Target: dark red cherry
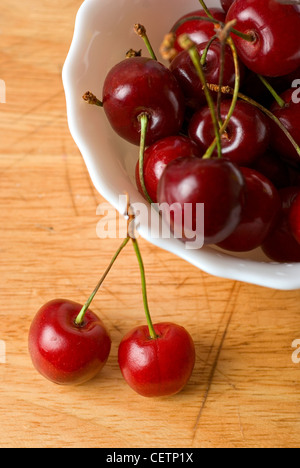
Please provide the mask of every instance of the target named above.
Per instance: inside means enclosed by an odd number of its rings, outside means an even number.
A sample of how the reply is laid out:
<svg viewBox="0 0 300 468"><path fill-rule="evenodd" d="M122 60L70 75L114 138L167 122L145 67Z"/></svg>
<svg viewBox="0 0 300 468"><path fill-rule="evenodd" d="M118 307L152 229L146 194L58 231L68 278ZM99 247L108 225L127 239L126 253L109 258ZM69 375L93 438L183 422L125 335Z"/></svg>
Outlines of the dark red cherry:
<svg viewBox="0 0 300 468"><path fill-rule="evenodd" d="M281 208L281 201L277 190L271 182L263 175L253 169L245 168L241 168L241 172L244 177L246 185L247 193L246 201L243 208L241 221L234 232L226 239L218 245L222 248L231 251L244 252L252 250L259 247L264 241L270 232L278 218Z"/></svg>
<svg viewBox="0 0 300 468"><path fill-rule="evenodd" d="M253 71L265 76L282 76L294 71L300 66L300 7L275 0L235 0L227 14L226 21L237 20L235 28L243 33L249 34L253 36L253 41L250 42L233 34L232 36L237 47L239 56L246 66Z"/></svg>
<svg viewBox="0 0 300 468"><path fill-rule="evenodd" d="M284 188L290 186L291 179L289 167L287 165L273 150L269 150L261 156L256 160L252 166L252 168L259 172L269 179L274 185L278 189Z"/></svg>
<svg viewBox="0 0 300 468"><path fill-rule="evenodd" d="M106 77L103 89L103 105L105 112L112 127L121 137L134 144L139 145L140 141L140 127L139 116L144 113L148 114L149 120L146 141L147 146L160 139L178 133L183 123L185 107L182 92L173 74L164 66L155 60L143 57L134 57L123 61L115 66Z"/></svg>
<svg viewBox="0 0 300 468"><path fill-rule="evenodd" d="M289 223L291 230L292 233L297 242L300 244L300 191L299 189L299 194L292 203L289 215Z"/></svg>
<svg viewBox="0 0 300 468"><path fill-rule="evenodd" d="M202 155L196 144L187 137L181 136L172 136L158 141L146 149L144 156L144 180L147 191L150 197L155 204L157 201L157 189L159 181L165 168L171 161L180 157L201 157ZM143 194L143 190L141 186L139 174L139 160L136 166L136 180L137 186L141 194Z"/></svg>
<svg viewBox="0 0 300 468"><path fill-rule="evenodd" d="M300 262L300 244L297 242L292 233L289 222L290 211L293 204L300 192L300 187L290 187L280 190L279 193L281 198L282 208L281 214L278 222L265 241L263 245L263 251L273 261L285 263Z"/></svg>
<svg viewBox="0 0 300 468"><path fill-rule="evenodd" d="M204 105L207 103L202 84L188 51L182 51L171 63L170 68L177 80L182 90L187 102L188 106L196 109ZM213 43L210 47L207 56L205 65L203 67L207 83L218 84L219 80L221 64L221 45L219 41ZM223 81L223 85L226 86L234 87L235 81L235 67L231 51L228 45L225 49L225 60ZM208 41L197 46L198 53L201 57L208 43ZM244 68L242 65L240 70L242 77ZM213 97L217 98L217 93L212 93Z"/></svg>
<svg viewBox="0 0 300 468"><path fill-rule="evenodd" d="M224 11L227 12L228 12L229 9L234 1L235 0L221 0L221 4Z"/></svg>
<svg viewBox="0 0 300 468"><path fill-rule="evenodd" d="M195 16L208 17L204 10L198 10L189 13L180 18L175 24L172 29L176 36L174 47L179 53L183 50L178 43L178 38L183 34L187 34L194 43L199 44L209 41L215 34L215 25L210 22L198 20L190 20L185 22L178 27L177 26L183 19ZM223 10L219 8L211 8L210 11L214 18L222 22L225 22L225 18L226 16Z"/></svg>
<svg viewBox="0 0 300 468"><path fill-rule="evenodd" d="M287 129L293 137L298 145L300 145L300 95L298 100L297 98L297 90L292 88L288 90L281 95L286 104L282 109L276 102L271 108L272 113L277 117ZM288 139L275 123L272 122L271 127L271 145L283 158L299 166L300 166L300 157L295 149Z"/></svg>
<svg viewBox="0 0 300 468"><path fill-rule="evenodd" d="M180 158L170 163L165 170L158 185L158 202L172 209L170 213L163 210L163 216L170 225L173 232L182 232L182 239L193 239L192 235L200 235L204 232L204 244L214 244L223 240L231 234L240 222L245 192L245 184L242 174L236 165L224 159L212 159ZM200 208L200 204L204 204L204 224L201 215L201 208L197 213L197 207ZM187 210L184 204L189 204L191 211Z"/></svg>
<svg viewBox="0 0 300 468"><path fill-rule="evenodd" d="M270 129L268 120L262 112L247 102L242 101L238 101L233 115L226 131L221 138L223 156L236 164L244 166L250 165L260 156L264 154L268 147L270 136ZM189 130L189 136L199 147L203 154L213 141L215 136L210 109L206 106L195 114L190 123ZM224 121L226 118L232 101L227 99L221 103L221 116ZM217 150L214 154L217 155Z"/></svg>

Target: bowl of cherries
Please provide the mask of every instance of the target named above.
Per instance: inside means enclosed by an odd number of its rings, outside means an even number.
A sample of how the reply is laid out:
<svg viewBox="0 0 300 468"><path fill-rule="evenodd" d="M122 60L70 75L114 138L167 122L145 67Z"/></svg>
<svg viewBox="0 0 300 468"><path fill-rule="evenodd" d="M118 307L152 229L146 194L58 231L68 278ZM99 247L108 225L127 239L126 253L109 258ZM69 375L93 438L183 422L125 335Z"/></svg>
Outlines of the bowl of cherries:
<svg viewBox="0 0 300 468"><path fill-rule="evenodd" d="M150 242L173 253L209 274L276 289L289 290L300 288L300 8L298 2L278 0L185 0L150 0L114 0L86 0L78 12L73 40L63 71L63 78L70 131L84 159L95 187L105 199L120 211L120 195L127 193L133 205L138 202L146 207L139 220L138 233ZM171 236L153 236L148 223L154 208L159 209L161 220L170 230ZM192 238L201 234L203 243L198 248L189 248Z"/></svg>

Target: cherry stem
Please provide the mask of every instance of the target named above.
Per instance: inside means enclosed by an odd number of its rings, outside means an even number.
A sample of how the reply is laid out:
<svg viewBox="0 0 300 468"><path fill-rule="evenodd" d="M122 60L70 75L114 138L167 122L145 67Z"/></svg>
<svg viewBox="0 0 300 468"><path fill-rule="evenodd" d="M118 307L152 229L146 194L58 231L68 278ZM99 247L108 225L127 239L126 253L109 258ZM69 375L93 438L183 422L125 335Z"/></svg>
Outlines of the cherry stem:
<svg viewBox="0 0 300 468"><path fill-rule="evenodd" d="M159 337L158 336L155 331L154 328L152 321L148 304L147 294L146 281L144 265L138 243L136 238L132 238L133 245L138 261L140 269L141 277L142 288L143 298L144 308L147 322L151 339L156 339Z"/></svg>
<svg viewBox="0 0 300 468"><path fill-rule="evenodd" d="M94 94L89 91L88 91L82 96L83 100L87 102L87 103L91 105L95 105L101 107L103 107L103 102L98 99Z"/></svg>
<svg viewBox="0 0 300 468"><path fill-rule="evenodd" d="M221 137L224 134L229 124L235 109L236 104L239 96L240 82L240 72L239 61L237 51L233 41L231 37L227 37L227 41L232 51L234 61L235 71L235 86L232 92L233 97L229 111L227 116L222 126L219 131ZM217 144L216 138L208 149L202 159L209 159L212 155L214 151ZM211 84L206 86L212 91ZM213 90L218 91L218 86Z"/></svg>
<svg viewBox="0 0 300 468"><path fill-rule="evenodd" d="M273 113L257 102L251 98L239 92L237 97L243 100L256 107L274 121L284 133L291 143L295 149L298 155L300 156L300 148L290 133L287 129L282 123ZM222 93L227 94L233 94L233 89L227 86L221 88ZM218 85L208 84L209 89L213 91L218 91Z"/></svg>
<svg viewBox="0 0 300 468"><path fill-rule="evenodd" d="M145 185L144 174L144 156L146 144L146 136L148 127L149 119L148 115L145 113L143 113L138 116L138 119L141 125L140 149L139 154L139 174L141 186L144 194L150 204L154 202L152 200L149 195Z"/></svg>
<svg viewBox="0 0 300 468"><path fill-rule="evenodd" d="M281 108L285 107L285 102L279 95L275 90L274 88L269 82L266 78L258 74L257 76L269 91L276 101Z"/></svg>
<svg viewBox="0 0 300 468"><path fill-rule="evenodd" d="M217 35L214 35L209 41L206 47L203 52L202 57L201 55L201 60L200 62L202 67L203 67L207 64L206 63L208 52L213 42L217 39Z"/></svg>
<svg viewBox="0 0 300 468"><path fill-rule="evenodd" d="M224 78L225 58L225 53L226 41L222 40L221 43L221 58L220 67L219 84L220 88L222 87ZM220 90L217 97L217 114L220 127L221 128L223 123L221 115L221 108L222 94Z"/></svg>
<svg viewBox="0 0 300 468"><path fill-rule="evenodd" d="M157 61L157 58L155 53L150 42L147 34L146 29L143 25L139 24L135 24L134 29L137 35L141 37L143 40L146 46L149 53L153 60Z"/></svg>
<svg viewBox="0 0 300 468"><path fill-rule="evenodd" d="M200 3L203 9L209 18L214 19L214 18L206 4L204 0L199 0Z"/></svg>
<svg viewBox="0 0 300 468"><path fill-rule="evenodd" d="M183 18L176 23L172 29L171 32L176 33L177 29L181 26L187 22L192 21L204 21L212 23L223 28L226 24L212 17L205 17L197 15L191 15L191 16ZM234 28L232 28L231 32L241 38L247 41L248 42L254 42L256 41L256 37L254 33L253 33L246 34L239 31Z"/></svg>
<svg viewBox="0 0 300 468"><path fill-rule="evenodd" d="M116 252L111 261L96 287L91 295L88 300L82 308L80 312L75 320L75 324L80 327L83 323L85 314L88 309L94 298L104 281L111 269L114 263L121 252L125 247L131 238L128 236L122 243L121 245Z"/></svg>
<svg viewBox="0 0 300 468"><path fill-rule="evenodd" d="M198 52L196 45L186 34L179 37L179 41L180 45L183 49L188 50L190 56L199 77L203 86L204 91L208 105L210 109L213 123L216 137L216 143L218 150L218 157L222 158L222 150L221 141L217 116L216 112L215 105L210 92L207 86L205 75L201 63L201 59Z"/></svg>

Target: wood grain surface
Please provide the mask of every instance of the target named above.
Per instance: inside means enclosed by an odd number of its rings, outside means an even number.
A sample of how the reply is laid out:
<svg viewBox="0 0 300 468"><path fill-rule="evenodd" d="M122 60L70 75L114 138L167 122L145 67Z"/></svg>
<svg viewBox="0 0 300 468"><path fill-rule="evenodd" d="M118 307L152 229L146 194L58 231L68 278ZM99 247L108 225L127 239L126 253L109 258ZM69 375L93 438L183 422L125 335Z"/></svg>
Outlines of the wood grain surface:
<svg viewBox="0 0 300 468"><path fill-rule="evenodd" d="M88 384L74 388L57 387L44 379L33 369L27 350L27 334L33 316L44 303L54 298L65 297L82 303L87 299L119 244L119 240L97 238L96 227L99 220L95 210L103 200L93 187L82 158L69 133L61 75L62 67L72 39L75 16L82 0L0 0L0 79L6 82L6 104L0 103L0 211L1 215L0 272L1 307L0 312L0 447L67 447L168 447L300 447L300 365L292 362L292 342L300 337L299 291L280 292L209 276L174 256L142 241L141 245L147 274L149 299L154 321L172 320L186 326L196 342L197 362L191 381L183 392L172 398L149 400L136 395L124 382L117 365L117 349L122 336L133 327L144 322L139 272L131 245L122 254L94 303L93 308L105 321L113 340L111 356L103 372Z"/></svg>

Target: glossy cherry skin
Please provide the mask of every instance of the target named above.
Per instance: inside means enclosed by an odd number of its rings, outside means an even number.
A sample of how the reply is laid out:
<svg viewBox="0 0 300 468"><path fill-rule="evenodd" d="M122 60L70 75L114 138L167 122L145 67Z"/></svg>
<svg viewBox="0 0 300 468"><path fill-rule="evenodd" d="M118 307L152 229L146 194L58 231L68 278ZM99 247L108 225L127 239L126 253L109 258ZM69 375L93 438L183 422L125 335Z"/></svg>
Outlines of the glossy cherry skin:
<svg viewBox="0 0 300 468"><path fill-rule="evenodd" d="M183 122L185 109L184 98L177 82L170 70L157 61L143 57L134 57L123 61L113 67L106 77L103 89L103 108L112 127L122 138L138 146L140 142L140 127L139 117L143 112L149 116L146 144L149 145L162 138L179 133Z"/></svg>
<svg viewBox="0 0 300 468"><path fill-rule="evenodd" d="M57 384L64 385L78 385L90 380L98 374L104 366L109 356L111 345L111 339L102 322L91 310L86 311L83 326L76 326L75 320L82 308L80 304L67 300L52 300L42 307L33 320L29 332L29 352L35 368L47 379Z"/></svg>
<svg viewBox="0 0 300 468"><path fill-rule="evenodd" d="M282 108L275 102L271 108L272 113L277 117L287 129L293 137L298 145L300 145L300 102L294 102L294 96L297 91L293 88L288 90L281 95L286 104L284 108ZM300 167L300 157L293 146L288 139L275 123L272 123L271 128L271 135L272 133L271 143L272 147L281 155L281 157ZM299 93L297 97L300 97Z"/></svg>
<svg viewBox="0 0 300 468"><path fill-rule="evenodd" d="M173 395L181 391L185 386L191 377L195 363L195 348L194 343L189 333L181 326L171 323L160 323L154 325L155 332L159 335L157 339L151 339L149 336L149 330L147 326L141 326L134 329L127 334L120 343L118 354L119 365L123 376L129 386L139 394L145 397L160 397Z"/></svg>
<svg viewBox="0 0 300 468"><path fill-rule="evenodd" d="M181 88L186 100L188 106L197 109L202 106L207 104L206 98L204 93L202 84L188 51L183 51L171 62L170 69L176 78ZM219 84L221 56L221 45L219 41L213 43L210 47L207 56L206 63L203 68L205 74L206 82L212 84ZM223 81L223 85L226 86L234 87L235 81L235 68L230 48L226 45L225 52L225 60ZM207 42L197 45L198 52L201 58L207 45ZM242 65L240 71L243 78L243 72L244 68ZM212 93L213 97L217 98L217 93Z"/></svg>
<svg viewBox="0 0 300 468"><path fill-rule="evenodd" d="M169 218L162 209L162 214L170 224L172 232L183 232L182 240L191 239L193 233L201 236L204 229L204 244L213 244L220 242L229 236L236 228L240 221L245 194L245 184L243 176L237 166L224 159L211 159L181 158L170 163L165 170L158 185L158 201L161 206L174 206ZM204 225L197 216L196 204L204 204ZM185 204L190 204L192 211L192 215L186 215Z"/></svg>
<svg viewBox="0 0 300 468"><path fill-rule="evenodd" d="M157 190L159 181L167 165L172 161L180 157L201 157L202 155L196 144L187 137L181 136L173 136L158 141L146 149L144 157L144 180L147 191L150 197L155 204L157 201ZM139 172L139 160L136 166L136 181L138 189L142 195L143 194L143 190L141 186Z"/></svg>
<svg viewBox="0 0 300 468"><path fill-rule="evenodd" d="M270 130L269 123L265 115L259 110L247 102L242 101L238 101L226 132L221 139L222 149L222 153L225 158L239 165L244 166L250 165L259 157L264 154L269 145L270 137ZM214 129L211 116L211 112L208 105L196 113L191 120L189 127L189 136L198 146L204 154L207 149L215 138ZM226 118L232 101L227 99L221 103L221 115L223 122ZM216 149L214 155L218 155Z"/></svg>
<svg viewBox="0 0 300 468"><path fill-rule="evenodd" d="M207 17L207 16L204 10L197 10L189 13L181 17L175 24L172 29L176 36L174 47L179 53L183 50L178 42L178 38L183 34L187 34L194 43L199 44L209 41L215 34L215 25L210 22L198 20L191 20L187 21L178 27L177 28L177 24L182 20L189 17L196 16ZM222 9L218 8L211 8L210 11L214 18L222 22L225 22L226 15Z"/></svg>
<svg viewBox="0 0 300 468"><path fill-rule="evenodd" d="M221 4L224 11L227 13L229 9L234 1L235 0L221 0Z"/></svg>
<svg viewBox="0 0 300 468"><path fill-rule="evenodd" d="M297 242L300 244L300 192L299 194L292 203L289 215L289 224L292 233Z"/></svg>
<svg viewBox="0 0 300 468"><path fill-rule="evenodd" d="M229 237L219 244L221 248L231 251L243 252L250 251L259 247L264 241L274 226L278 218L281 208L281 201L277 190L271 182L264 176L255 170L247 168L240 168L244 177L246 185L247 193L246 201L243 208L241 220L235 231Z"/></svg>
<svg viewBox="0 0 300 468"><path fill-rule="evenodd" d="M300 65L300 7L281 3L276 0L235 0L227 14L226 21L237 20L235 28L240 31L247 34L253 34L255 39L252 43L233 34L232 36L236 45L239 56L244 63L248 68L256 73L269 77L285 75L297 69Z"/></svg>
<svg viewBox="0 0 300 468"><path fill-rule="evenodd" d="M289 188L281 189L279 192L281 198L282 208L281 214L278 222L263 244L263 251L270 259L276 262L287 263L300 262L300 245L293 236L289 222L290 210L296 198L300 193L300 187L287 187Z"/></svg>

